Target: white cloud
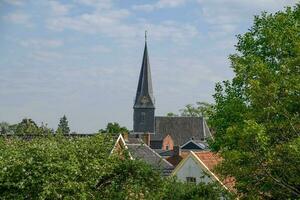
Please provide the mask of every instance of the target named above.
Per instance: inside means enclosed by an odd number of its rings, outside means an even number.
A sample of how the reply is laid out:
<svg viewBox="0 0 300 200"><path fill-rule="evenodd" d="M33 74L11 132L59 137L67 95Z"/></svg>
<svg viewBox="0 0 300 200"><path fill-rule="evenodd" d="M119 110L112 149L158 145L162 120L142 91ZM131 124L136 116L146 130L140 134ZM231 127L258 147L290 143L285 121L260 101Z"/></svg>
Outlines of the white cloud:
<svg viewBox="0 0 300 200"><path fill-rule="evenodd" d="M72 17L53 17L47 20L47 26L49 29L56 30L60 31L66 29L70 29L88 33L105 32L112 30L110 31L120 31L124 25L120 24L120 21L125 18L130 14L127 10L123 9L118 9L120 10L110 10L103 12L85 13L78 16Z"/></svg>
<svg viewBox="0 0 300 200"><path fill-rule="evenodd" d="M29 15L20 11L17 11L13 12L5 16L3 16L3 19L9 22L15 23L16 24L20 24L28 26L32 26L33 24L32 25L31 19Z"/></svg>
<svg viewBox="0 0 300 200"><path fill-rule="evenodd" d="M49 1L49 4L51 8L53 16L54 15L66 15L68 14L70 9L73 6L69 5L65 5L60 3L61 2L55 1Z"/></svg>
<svg viewBox="0 0 300 200"><path fill-rule="evenodd" d="M89 48L90 51L94 53L110 53L111 51L111 49L105 46L101 45L95 45L97 46L93 46Z"/></svg>
<svg viewBox="0 0 300 200"><path fill-rule="evenodd" d="M4 2L9 4L17 6L21 6L24 5L25 1L26 0L4 0Z"/></svg>
<svg viewBox="0 0 300 200"><path fill-rule="evenodd" d="M253 15L258 14L262 11L267 9L267 10L272 12L283 8L284 6L295 5L300 0L158 0L157 2L150 4L145 4L133 5L132 8L134 10L147 11L151 11L164 8L172 8L181 6L189 2L198 2L201 7L204 17L209 18L206 20L211 20L215 22L218 21L219 23L226 22L232 22L239 21L249 14Z"/></svg>
<svg viewBox="0 0 300 200"><path fill-rule="evenodd" d="M267 11L272 12L283 9L284 6L293 5L298 1L292 0L230 0L197 0L201 11L201 15L208 24L211 25L211 33L216 35L220 35L233 34L237 29L240 23L244 23L253 19L253 16L259 14L263 11Z"/></svg>
<svg viewBox="0 0 300 200"><path fill-rule="evenodd" d="M102 10L100 13L99 10L92 11L94 12L85 13L75 16L59 16L51 17L48 19L46 24L49 29L56 31L73 30L84 33L96 34L100 34L106 37L116 38L122 40L126 43L129 44L135 41L138 36L142 35L141 31L145 30L149 30L152 39L156 40L169 39L176 42L182 42L187 41L191 38L195 37L200 33L195 26L187 23L184 24L172 21L164 21L157 23L151 23L145 20L139 19L134 22L128 22L128 18L132 15L128 10L111 7L111 8ZM173 5L178 5L176 4L170 4Z"/></svg>
<svg viewBox="0 0 300 200"><path fill-rule="evenodd" d="M149 30L149 32L154 40L163 40L170 39L175 42L181 42L183 43L190 40L192 38L196 38L199 34L199 32L196 27L188 24L183 24L172 21L164 21L158 24L145 23L145 25L141 25L141 27L137 29L138 31L143 30Z"/></svg>
<svg viewBox="0 0 300 200"><path fill-rule="evenodd" d="M159 1L153 4L148 4L134 5L133 4L132 9L136 10L147 11L152 11L157 9L168 8L172 8L177 7L183 5L188 1L186 0L159 0Z"/></svg>
<svg viewBox="0 0 300 200"><path fill-rule="evenodd" d="M25 47L36 48L38 49L43 48L54 48L59 47L63 45L63 41L62 40L46 39L30 39L28 40L24 40L20 41L20 45L21 45Z"/></svg>
<svg viewBox="0 0 300 200"><path fill-rule="evenodd" d="M75 18L65 17L58 18L52 19L48 21L48 28L58 31L62 31L66 29L69 29L85 33L99 34L99 33L107 37L118 38L116 39L127 40L126 43L131 42L128 40L136 40L136 37L140 35L142 30L148 30L151 35L151 39L156 40L170 39L175 42L182 42L190 40L190 39L198 36L199 32L195 26L188 24L183 24L172 21L164 21L156 24L147 22L139 22L132 24L127 23L122 20L127 16L125 11L124 16L118 11L116 16L112 13L108 16L101 15L97 14L85 14Z"/></svg>
<svg viewBox="0 0 300 200"><path fill-rule="evenodd" d="M37 60L37 61L46 62L52 61L56 62L63 57L62 56L60 53L51 51L35 51L30 54L30 56L31 58Z"/></svg>
<svg viewBox="0 0 300 200"><path fill-rule="evenodd" d="M100 9L107 9L111 8L113 4L112 5L112 0L74 0L78 3L84 5L93 7L99 10Z"/></svg>

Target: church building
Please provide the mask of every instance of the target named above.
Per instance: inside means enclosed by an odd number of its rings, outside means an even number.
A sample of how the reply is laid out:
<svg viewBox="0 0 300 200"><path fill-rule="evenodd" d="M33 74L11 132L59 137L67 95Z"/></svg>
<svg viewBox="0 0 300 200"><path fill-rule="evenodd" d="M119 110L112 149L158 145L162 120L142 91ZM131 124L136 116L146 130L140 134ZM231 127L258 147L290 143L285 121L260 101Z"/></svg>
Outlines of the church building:
<svg viewBox="0 0 300 200"><path fill-rule="evenodd" d="M135 99L133 107L134 111L133 116L133 132L131 133L131 137L138 137L143 139L143 141L153 149L158 150L173 150L174 147L183 147L200 148L203 142L205 144L206 139L212 137L211 133L203 117L177 117L155 116L155 101L152 84L150 64L146 36L145 39L145 44L143 57Z"/></svg>

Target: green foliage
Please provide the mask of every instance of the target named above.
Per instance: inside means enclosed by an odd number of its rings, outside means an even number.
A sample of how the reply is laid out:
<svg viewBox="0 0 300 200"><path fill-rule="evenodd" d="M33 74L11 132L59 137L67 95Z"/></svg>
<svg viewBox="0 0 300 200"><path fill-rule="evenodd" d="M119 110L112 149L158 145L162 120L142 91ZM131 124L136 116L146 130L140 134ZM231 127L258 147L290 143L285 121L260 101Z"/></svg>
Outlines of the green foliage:
<svg viewBox="0 0 300 200"><path fill-rule="evenodd" d="M165 115L168 117L177 117L178 115L172 112L169 112Z"/></svg>
<svg viewBox="0 0 300 200"><path fill-rule="evenodd" d="M134 161L127 159L118 159L114 164L111 170L100 178L98 183L97 188L106 199L153 199L154 195L158 194L162 185L163 180L160 176L158 172L153 170L150 166L141 161Z"/></svg>
<svg viewBox="0 0 300 200"><path fill-rule="evenodd" d="M130 131L125 127L120 125L119 123L115 122L111 123L111 122L107 124L106 129L100 129L99 132L102 133L107 133L116 134L123 133L127 133Z"/></svg>
<svg viewBox="0 0 300 200"><path fill-rule="evenodd" d="M23 140L17 137L0 137L0 189L1 199L12 199L16 200L20 199L179 199L218 199L221 195L227 198L227 194L214 185L204 185L206 184L193 185L177 182L172 179L162 178L158 172L154 170L148 165L138 160L129 160L126 156L122 157L109 156L115 140L110 134L100 134L90 137L69 137L61 135L53 135L42 137L36 137L29 140Z"/></svg>
<svg viewBox="0 0 300 200"><path fill-rule="evenodd" d="M4 135L10 133L10 127L9 123L5 122L0 122L0 135Z"/></svg>
<svg viewBox="0 0 300 200"><path fill-rule="evenodd" d="M15 128L15 132L13 132L17 135L24 135L22 136L29 135L41 135L42 133L42 131L38 126L32 119L24 118L21 122L17 124Z"/></svg>
<svg viewBox="0 0 300 200"><path fill-rule="evenodd" d="M167 115L165 116L172 117L181 116L198 117L203 117L207 120L209 120L209 116L214 112L214 108L213 104L205 102L196 102L196 105L191 104L187 104L184 108L179 110L179 115L171 112L167 113Z"/></svg>
<svg viewBox="0 0 300 200"><path fill-rule="evenodd" d="M68 123L67 117L65 115L61 118L60 119L58 126L57 133L60 134L60 133L64 134L68 134L70 133L70 129Z"/></svg>
<svg viewBox="0 0 300 200"><path fill-rule="evenodd" d="M40 127L39 126L40 131L42 134L43 135L49 135L54 134L54 130L47 127L47 124L42 123Z"/></svg>
<svg viewBox="0 0 300 200"><path fill-rule="evenodd" d="M207 183L209 184L202 183L196 184L179 182L175 179L170 178L165 180L163 186L162 193L157 196L157 199L168 200L203 200L207 199L209 200L224 199L224 200L228 199L232 199L234 198L233 194L231 194L223 188L217 183Z"/></svg>
<svg viewBox="0 0 300 200"><path fill-rule="evenodd" d="M242 198L281 199L295 199L300 198L300 172L299 168L300 160L299 142L300 130L300 120L299 116L300 106L299 96L300 86L300 6L298 5L293 8L288 8L284 11L273 14L264 13L260 16L255 17L253 26L247 33L238 36L237 53L230 57L235 76L232 81L225 81L216 85L216 92L214 96L216 104L214 108L215 112L210 115L210 121L215 131L215 139L210 146L215 150L220 152L224 160L218 171L225 176L232 176L236 178L236 188Z"/></svg>
<svg viewBox="0 0 300 200"><path fill-rule="evenodd" d="M20 136L27 136L46 135L53 134L54 131L51 129L47 127L47 123L45 126L42 122L42 125L40 126L37 125L32 119L24 118L20 123L12 125L10 125L7 123L2 123L1 127L0 131L1 130L6 134L10 135L14 134ZM4 132L3 130L4 128Z"/></svg>
<svg viewBox="0 0 300 200"><path fill-rule="evenodd" d="M1 199L60 199L64 198L73 199L96 199L97 194L95 187L99 177L105 172L105 168L110 164L107 161L113 142L112 138L107 136L95 136L92 138L71 138L48 136L50 137L36 138L29 141L22 140L17 138L1 139L0 144L1 153L0 160L0 187Z"/></svg>
<svg viewBox="0 0 300 200"><path fill-rule="evenodd" d="M180 110L180 115L183 116L201 117L203 117L207 120L209 121L209 116L214 112L213 108L213 104L212 104L205 102L196 102L196 105L190 104L186 105L183 109Z"/></svg>

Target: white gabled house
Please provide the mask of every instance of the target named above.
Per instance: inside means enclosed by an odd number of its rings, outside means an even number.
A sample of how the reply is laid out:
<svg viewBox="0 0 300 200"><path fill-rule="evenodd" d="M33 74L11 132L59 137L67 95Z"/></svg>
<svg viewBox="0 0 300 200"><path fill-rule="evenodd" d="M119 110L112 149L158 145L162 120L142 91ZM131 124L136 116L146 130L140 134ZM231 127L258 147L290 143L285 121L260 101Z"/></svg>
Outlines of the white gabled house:
<svg viewBox="0 0 300 200"><path fill-rule="evenodd" d="M209 151L193 152L192 150L189 155L184 158L177 166L172 173L172 176L176 176L178 180L183 181L181 182L199 183L203 182L206 183L210 183L216 181L220 183L224 188L228 190L229 189L234 185L234 179L230 178L225 180L226 181L221 181L217 175L213 172L213 168L220 162L221 162L222 158L215 154Z"/></svg>

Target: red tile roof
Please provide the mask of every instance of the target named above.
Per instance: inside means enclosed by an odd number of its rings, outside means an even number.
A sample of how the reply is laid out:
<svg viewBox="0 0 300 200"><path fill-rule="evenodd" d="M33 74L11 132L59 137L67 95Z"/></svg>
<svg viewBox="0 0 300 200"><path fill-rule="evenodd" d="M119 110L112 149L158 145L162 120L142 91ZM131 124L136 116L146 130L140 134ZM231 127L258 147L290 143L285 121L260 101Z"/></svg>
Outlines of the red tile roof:
<svg viewBox="0 0 300 200"><path fill-rule="evenodd" d="M203 152L194 152L197 157L202 161L209 170L213 171L213 169L216 165L222 161L222 158L217 154L215 154L211 152L205 151L201 151Z"/></svg>
<svg viewBox="0 0 300 200"><path fill-rule="evenodd" d="M215 170L214 169L216 165L220 163L223 159L219 155L212 152L207 151L204 151L200 152L194 152L194 153L202 162L206 167L220 179L218 174L214 173ZM228 177L223 180L222 181L222 182L229 190L234 191L235 179L232 177Z"/></svg>

